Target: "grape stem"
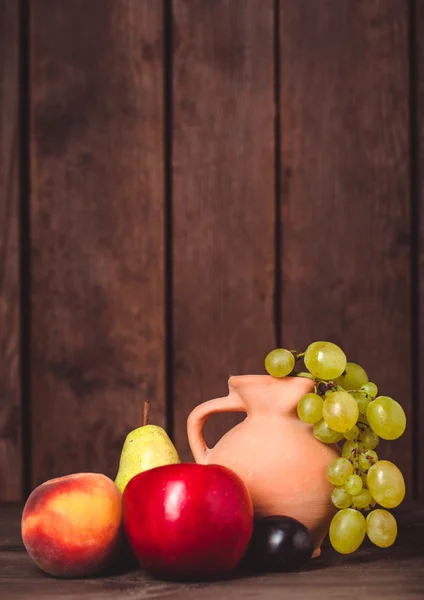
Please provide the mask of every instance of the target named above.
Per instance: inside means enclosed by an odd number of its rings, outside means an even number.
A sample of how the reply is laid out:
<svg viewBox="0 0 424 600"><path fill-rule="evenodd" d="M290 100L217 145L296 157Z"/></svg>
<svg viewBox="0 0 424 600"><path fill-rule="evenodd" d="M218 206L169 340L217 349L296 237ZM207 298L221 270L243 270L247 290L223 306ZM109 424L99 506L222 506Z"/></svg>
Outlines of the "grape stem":
<svg viewBox="0 0 424 600"><path fill-rule="evenodd" d="M308 378L315 381L314 376L308 372L297 372L293 371L290 375L291 376L296 376L301 377Z"/></svg>

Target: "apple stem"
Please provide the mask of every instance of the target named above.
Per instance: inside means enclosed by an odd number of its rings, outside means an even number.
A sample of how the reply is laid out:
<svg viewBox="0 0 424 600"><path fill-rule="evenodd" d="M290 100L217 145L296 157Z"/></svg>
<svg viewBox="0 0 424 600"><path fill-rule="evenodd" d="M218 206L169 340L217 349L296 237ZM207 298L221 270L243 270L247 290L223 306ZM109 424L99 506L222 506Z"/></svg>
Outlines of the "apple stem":
<svg viewBox="0 0 424 600"><path fill-rule="evenodd" d="M149 419L150 406L150 402L149 400L145 400L144 404L143 419L143 426L144 426L148 425Z"/></svg>

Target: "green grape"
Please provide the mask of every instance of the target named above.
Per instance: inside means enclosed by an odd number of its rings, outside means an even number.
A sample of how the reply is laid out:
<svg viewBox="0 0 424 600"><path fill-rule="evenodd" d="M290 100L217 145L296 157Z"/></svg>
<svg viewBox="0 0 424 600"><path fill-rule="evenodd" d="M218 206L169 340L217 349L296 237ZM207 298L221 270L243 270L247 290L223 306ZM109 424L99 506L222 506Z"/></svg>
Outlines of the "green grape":
<svg viewBox="0 0 424 600"><path fill-rule="evenodd" d="M359 392L352 392L351 394L355 399L357 402L360 415L365 415L367 407L371 400L365 393Z"/></svg>
<svg viewBox="0 0 424 600"><path fill-rule="evenodd" d="M265 370L272 376L278 378L287 377L295 367L295 357L289 350L278 348L270 352L265 359Z"/></svg>
<svg viewBox="0 0 424 600"><path fill-rule="evenodd" d="M323 342L321 341L310 344L307 349L304 356L304 362L307 369L317 378L325 380L334 380L342 374L346 366L346 357L343 351L336 345L330 342Z"/></svg>
<svg viewBox="0 0 424 600"><path fill-rule="evenodd" d="M345 436L346 440L354 440L358 438L360 433L360 431L357 425L355 425L352 429L345 433Z"/></svg>
<svg viewBox="0 0 424 600"><path fill-rule="evenodd" d="M335 487L332 492L331 498L332 502L335 507L340 509L344 508L348 508L352 503L352 499L351 495L347 493L343 487Z"/></svg>
<svg viewBox="0 0 424 600"><path fill-rule="evenodd" d="M394 508L400 504L404 498L405 494L405 486L404 479L401 472L398 467L389 461L381 460L370 467L367 477L368 488L376 502L385 508Z"/></svg>
<svg viewBox="0 0 424 600"><path fill-rule="evenodd" d="M360 474L363 484L363 488L367 488L367 473L365 472L366 473L361 473L361 476Z"/></svg>
<svg viewBox="0 0 424 600"><path fill-rule="evenodd" d="M349 476L353 474L353 466L350 461L343 457L339 457L331 462L328 468L328 479L333 485L340 486L345 483Z"/></svg>
<svg viewBox="0 0 424 600"><path fill-rule="evenodd" d="M367 489L366 488L362 488L360 492L352 497L352 502L354 506L358 509L363 509L367 507L371 502L372 500L372 496L371 492Z"/></svg>
<svg viewBox="0 0 424 600"><path fill-rule="evenodd" d="M323 407L323 416L329 427L335 431L346 432L353 428L357 421L358 417L358 408L357 403L353 397L348 392L342 391L337 391L325 399Z"/></svg>
<svg viewBox="0 0 424 600"><path fill-rule="evenodd" d="M345 484L344 483L344 487L348 494L352 496L359 494L363 487L362 480L360 476L356 474L354 474L349 476Z"/></svg>
<svg viewBox="0 0 424 600"><path fill-rule="evenodd" d="M336 379L336 383L342 387L346 390L359 390L364 383L365 385L368 381L368 376L364 369L359 365L355 363L351 362L347 362L344 373Z"/></svg>
<svg viewBox="0 0 424 600"><path fill-rule="evenodd" d="M342 456L346 458L351 458L352 456L356 456L357 450L357 446L356 442L352 440L348 440L343 444L342 451Z"/></svg>
<svg viewBox="0 0 424 600"><path fill-rule="evenodd" d="M372 543L379 547L384 548L390 547L395 541L397 534L397 523L395 517L388 511L381 509L377 509L368 514L366 520L367 534Z"/></svg>
<svg viewBox="0 0 424 600"><path fill-rule="evenodd" d="M378 446L379 440L378 436L372 431L368 427L360 433L359 440L359 449L363 451L366 450L372 450Z"/></svg>
<svg viewBox="0 0 424 600"><path fill-rule="evenodd" d="M378 456L376 452L372 450L369 450L365 452L360 454L358 462L359 462L359 467L364 471L368 471L370 467L378 461Z"/></svg>
<svg viewBox="0 0 424 600"><path fill-rule="evenodd" d="M297 407L297 413L300 419L305 422L310 424L314 424L321 420L323 415L323 399L318 394L312 393L308 393L301 398Z"/></svg>
<svg viewBox="0 0 424 600"><path fill-rule="evenodd" d="M329 532L330 542L335 550L342 554L349 554L357 550L362 543L364 539L366 531L366 524L365 517L359 511L349 508L347 508L340 511L334 516L330 526Z"/></svg>
<svg viewBox="0 0 424 600"><path fill-rule="evenodd" d="M367 408L366 413L368 421L373 431L380 437L386 440L393 440L399 438L405 430L406 426L406 416L400 404L391 398L386 396L379 396L374 401L370 402Z"/></svg>
<svg viewBox="0 0 424 600"><path fill-rule="evenodd" d="M329 444L338 442L343 438L343 434L332 430L327 424L324 419L322 419L313 425L313 432L316 438L322 442Z"/></svg>
<svg viewBox="0 0 424 600"><path fill-rule="evenodd" d="M378 388L375 383L371 382L367 382L361 386L361 390L362 390L368 394L369 396L373 397L377 396L378 392Z"/></svg>

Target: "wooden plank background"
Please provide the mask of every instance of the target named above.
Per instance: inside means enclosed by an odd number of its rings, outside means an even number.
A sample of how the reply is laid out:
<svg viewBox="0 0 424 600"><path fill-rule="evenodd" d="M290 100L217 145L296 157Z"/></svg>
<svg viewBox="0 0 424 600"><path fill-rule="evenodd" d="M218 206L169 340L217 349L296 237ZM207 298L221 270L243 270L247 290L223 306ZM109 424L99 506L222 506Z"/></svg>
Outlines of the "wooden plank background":
<svg viewBox="0 0 424 600"><path fill-rule="evenodd" d="M414 433L414 455L413 462L415 466L418 487L417 493L420 498L424 498L424 377L420 374L424 373L424 222L424 74L424 37L422 33L424 29L424 3L417 1L413 7L411 14L411 32L412 36L411 45L412 66L411 73L412 84L411 89L412 100L411 104L414 108L414 113L411 125L412 175L411 187L414 202L411 222L415 245L413 277L414 288L414 330L417 344L415 356L413 384L415 388L416 411L415 415L416 419Z"/></svg>
<svg viewBox="0 0 424 600"><path fill-rule="evenodd" d="M20 17L19 4L5 0L0 0L0 483L0 500L11 501L19 499L22 494L21 408L19 368L20 358L20 279L19 240L20 190L19 179L20 175L19 94L19 79L20 75L19 62L19 23Z"/></svg>
<svg viewBox="0 0 424 600"><path fill-rule="evenodd" d="M16 500L46 478L81 470L98 470L114 476L125 433L140 424L143 398L152 400L152 420L168 427L184 460L190 459L185 430L186 417L197 403L226 393L229 374L263 371L264 354L278 343L301 349L312 339L327 338L343 345L351 359L362 363L384 391L399 399L408 413L409 427L404 437L382 451L403 467L410 495L424 494L424 412L418 375L424 354L422 301L424 280L424 243L422 173L424 169L423 8L419 1L339 0L38 0L16 3L0 0L0 481L0 500ZM30 327L22 336L31 342L21 350L31 372L20 369L20 288L30 291ZM30 234L19 225L20 175L29 153L29 189L22 208L30 214ZM205 433L212 445L238 418L212 418ZM30 131L19 137L19 105L28 106ZM20 269L19 242L30 247L30 269ZM31 459L22 476L21 441L31 445ZM28 72L28 82L19 89L20 74Z"/></svg>
<svg viewBox="0 0 424 600"><path fill-rule="evenodd" d="M31 7L31 207L32 236L32 376L31 385L32 433L32 486L51 476L81 470L100 470L113 477L126 432L141 424L143 397L152 398L152 419L163 426L165 410L164 333L164 264L163 35L163 17L161 3L113 0L98 2L37 0Z"/></svg>

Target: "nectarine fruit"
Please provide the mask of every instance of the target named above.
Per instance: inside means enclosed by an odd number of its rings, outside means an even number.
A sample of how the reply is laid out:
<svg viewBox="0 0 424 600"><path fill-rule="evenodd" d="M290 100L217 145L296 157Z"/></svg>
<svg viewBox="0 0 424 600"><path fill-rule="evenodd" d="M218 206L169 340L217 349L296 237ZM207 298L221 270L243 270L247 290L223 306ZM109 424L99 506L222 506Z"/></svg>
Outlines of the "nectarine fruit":
<svg viewBox="0 0 424 600"><path fill-rule="evenodd" d="M121 494L114 482L102 474L90 473L79 473L47 481L35 489L29 497L24 508L22 519L22 538L28 552L39 568L51 575L59 577L79 577L97 573L105 569L117 556L122 543Z"/></svg>

